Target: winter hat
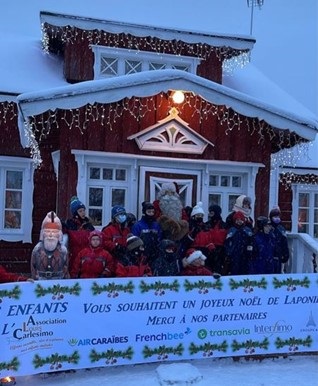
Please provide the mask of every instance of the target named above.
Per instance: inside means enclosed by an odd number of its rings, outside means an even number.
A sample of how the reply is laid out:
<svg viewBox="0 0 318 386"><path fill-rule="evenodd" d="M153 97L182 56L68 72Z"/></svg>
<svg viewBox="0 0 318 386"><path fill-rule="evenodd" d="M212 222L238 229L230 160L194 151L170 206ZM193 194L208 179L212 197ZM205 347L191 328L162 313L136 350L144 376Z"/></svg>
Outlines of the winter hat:
<svg viewBox="0 0 318 386"><path fill-rule="evenodd" d="M176 193L176 185L172 182L166 182L168 183L163 183L161 187L161 191L164 192L170 191L171 192Z"/></svg>
<svg viewBox="0 0 318 386"><path fill-rule="evenodd" d="M190 250L190 253L186 259L186 261L188 264L192 264L195 260L199 259L206 260L206 256L201 252L203 251L197 250Z"/></svg>
<svg viewBox="0 0 318 386"><path fill-rule="evenodd" d="M153 203L146 201L145 200L142 204L142 213L145 214L148 209L155 209L154 205L153 204Z"/></svg>
<svg viewBox="0 0 318 386"><path fill-rule="evenodd" d="M77 211L82 208L85 209L86 209L85 205L79 200L77 196L72 196L71 200L70 201L70 209L73 216L75 216L77 215Z"/></svg>
<svg viewBox="0 0 318 386"><path fill-rule="evenodd" d="M191 217L193 217L195 215L200 214L204 215L205 214L203 208L203 204L202 202L198 202L193 208L191 212Z"/></svg>
<svg viewBox="0 0 318 386"><path fill-rule="evenodd" d="M111 216L113 220L117 215L123 214L126 214L126 212L125 208L119 205L117 205L113 207L111 211Z"/></svg>
<svg viewBox="0 0 318 386"><path fill-rule="evenodd" d="M245 217L243 213L239 211L237 212L235 212L233 216L233 222L235 222L235 220L239 219L243 221L245 221Z"/></svg>
<svg viewBox="0 0 318 386"><path fill-rule="evenodd" d="M281 214L281 212L279 206L274 206L271 210L269 216L270 218L274 217L282 215Z"/></svg>
<svg viewBox="0 0 318 386"><path fill-rule="evenodd" d="M144 245L143 241L138 237L132 234L128 234L127 239L127 247L128 251L131 251L136 249Z"/></svg>
<svg viewBox="0 0 318 386"><path fill-rule="evenodd" d="M89 242L91 241L92 237L97 236L100 238L101 245L103 242L103 234L102 232L98 230L95 230L89 233Z"/></svg>
<svg viewBox="0 0 318 386"><path fill-rule="evenodd" d="M218 216L219 217L221 215L222 211L221 207L218 205L210 205L209 208L209 212L214 212L214 216Z"/></svg>
<svg viewBox="0 0 318 386"><path fill-rule="evenodd" d="M62 241L63 234L62 233L62 225L60 220L57 216L55 212L51 211L52 212L48 212L44 219L42 223L40 234L40 239L42 242L43 238L43 231L46 230L50 229L54 230L58 230L60 234L59 235L59 241Z"/></svg>

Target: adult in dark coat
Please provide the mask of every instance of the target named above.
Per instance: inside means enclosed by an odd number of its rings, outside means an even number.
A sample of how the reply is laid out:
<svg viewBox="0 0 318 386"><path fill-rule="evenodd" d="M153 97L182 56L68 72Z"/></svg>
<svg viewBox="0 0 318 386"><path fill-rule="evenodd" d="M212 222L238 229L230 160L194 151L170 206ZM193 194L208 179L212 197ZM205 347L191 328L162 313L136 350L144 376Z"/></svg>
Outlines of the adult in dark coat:
<svg viewBox="0 0 318 386"><path fill-rule="evenodd" d="M275 238L275 255L279 260L280 265L278 273L280 273L281 269L281 264L286 263L289 259L290 255L286 230L281 221L281 212L279 207L274 207L270 212L269 217L272 228Z"/></svg>
<svg viewBox="0 0 318 386"><path fill-rule="evenodd" d="M254 235L254 243L253 258L249 260L249 274L271 274L278 273L280 265L279 259L275 255L275 238L269 219L265 216L259 216L256 221L256 231Z"/></svg>
<svg viewBox="0 0 318 386"><path fill-rule="evenodd" d="M228 261L228 275L244 275L248 274L248 261L252 258L253 254L253 233L251 228L245 225L245 215L239 211L234 214L233 219L233 226L229 230L226 238L224 243L226 258Z"/></svg>

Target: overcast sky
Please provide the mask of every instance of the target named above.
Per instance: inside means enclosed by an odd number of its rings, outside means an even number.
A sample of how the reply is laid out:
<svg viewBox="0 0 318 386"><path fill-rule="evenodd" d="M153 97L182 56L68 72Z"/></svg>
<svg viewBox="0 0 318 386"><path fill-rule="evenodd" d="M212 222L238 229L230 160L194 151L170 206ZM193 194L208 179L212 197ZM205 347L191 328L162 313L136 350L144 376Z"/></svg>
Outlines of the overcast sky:
<svg viewBox="0 0 318 386"><path fill-rule="evenodd" d="M201 31L249 35L251 24L251 9L247 5L247 0L160 0L156 1L142 0L131 0L122 2L110 0L34 0L30 1L22 0L1 1L0 24L0 31L3 37L4 33L28 35L40 38L41 34L39 18L39 10L70 13L70 14L129 22L143 23ZM253 35L257 40L252 56L253 63L279 85L318 116L318 0L264 0L263 8L254 7L253 30Z"/></svg>

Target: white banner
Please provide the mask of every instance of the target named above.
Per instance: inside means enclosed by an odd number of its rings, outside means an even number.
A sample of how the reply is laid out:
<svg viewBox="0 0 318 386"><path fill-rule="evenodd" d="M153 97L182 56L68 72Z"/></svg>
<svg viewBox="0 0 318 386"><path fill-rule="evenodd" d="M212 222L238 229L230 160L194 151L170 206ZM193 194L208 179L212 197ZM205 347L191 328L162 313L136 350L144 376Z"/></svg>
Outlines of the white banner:
<svg viewBox="0 0 318 386"><path fill-rule="evenodd" d="M235 356L293 353L318 351L318 274L231 276L216 280L212 277L171 277L91 279L46 281L0 284L0 377L23 375L64 370L151 362Z"/></svg>

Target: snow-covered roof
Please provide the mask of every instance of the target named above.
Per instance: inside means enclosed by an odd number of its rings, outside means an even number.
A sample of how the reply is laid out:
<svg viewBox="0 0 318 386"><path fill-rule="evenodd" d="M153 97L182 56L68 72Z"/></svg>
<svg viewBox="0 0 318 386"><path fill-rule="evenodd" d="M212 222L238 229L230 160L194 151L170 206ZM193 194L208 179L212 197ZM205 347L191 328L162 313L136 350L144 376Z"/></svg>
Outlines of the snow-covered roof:
<svg viewBox="0 0 318 386"><path fill-rule="evenodd" d="M56 88L21 94L17 98L23 118L39 114L49 110L78 108L87 104L115 102L125 98L136 97L147 97L171 90L182 90L186 92L192 92L199 95L212 104L228 106L243 115L250 117L256 117L279 129L287 129L296 133L301 137L310 140L314 140L318 127L318 121L311 117L300 114L292 110L286 110L278 106L225 86L186 72L177 70L157 70L99 80L94 80Z"/></svg>
<svg viewBox="0 0 318 386"><path fill-rule="evenodd" d="M183 29L173 29L161 27L135 24L115 21L94 19L92 18L61 14L44 11L40 12L40 19L42 24L47 23L52 25L61 27L68 26L76 27L83 30L102 30L111 33L118 34L122 33L140 37L150 36L159 38L163 40L174 40L181 41L192 44L198 43L207 44L211 46L218 47L226 46L241 50L252 50L256 40L250 36L242 35L209 34L205 32L194 31L190 31Z"/></svg>

